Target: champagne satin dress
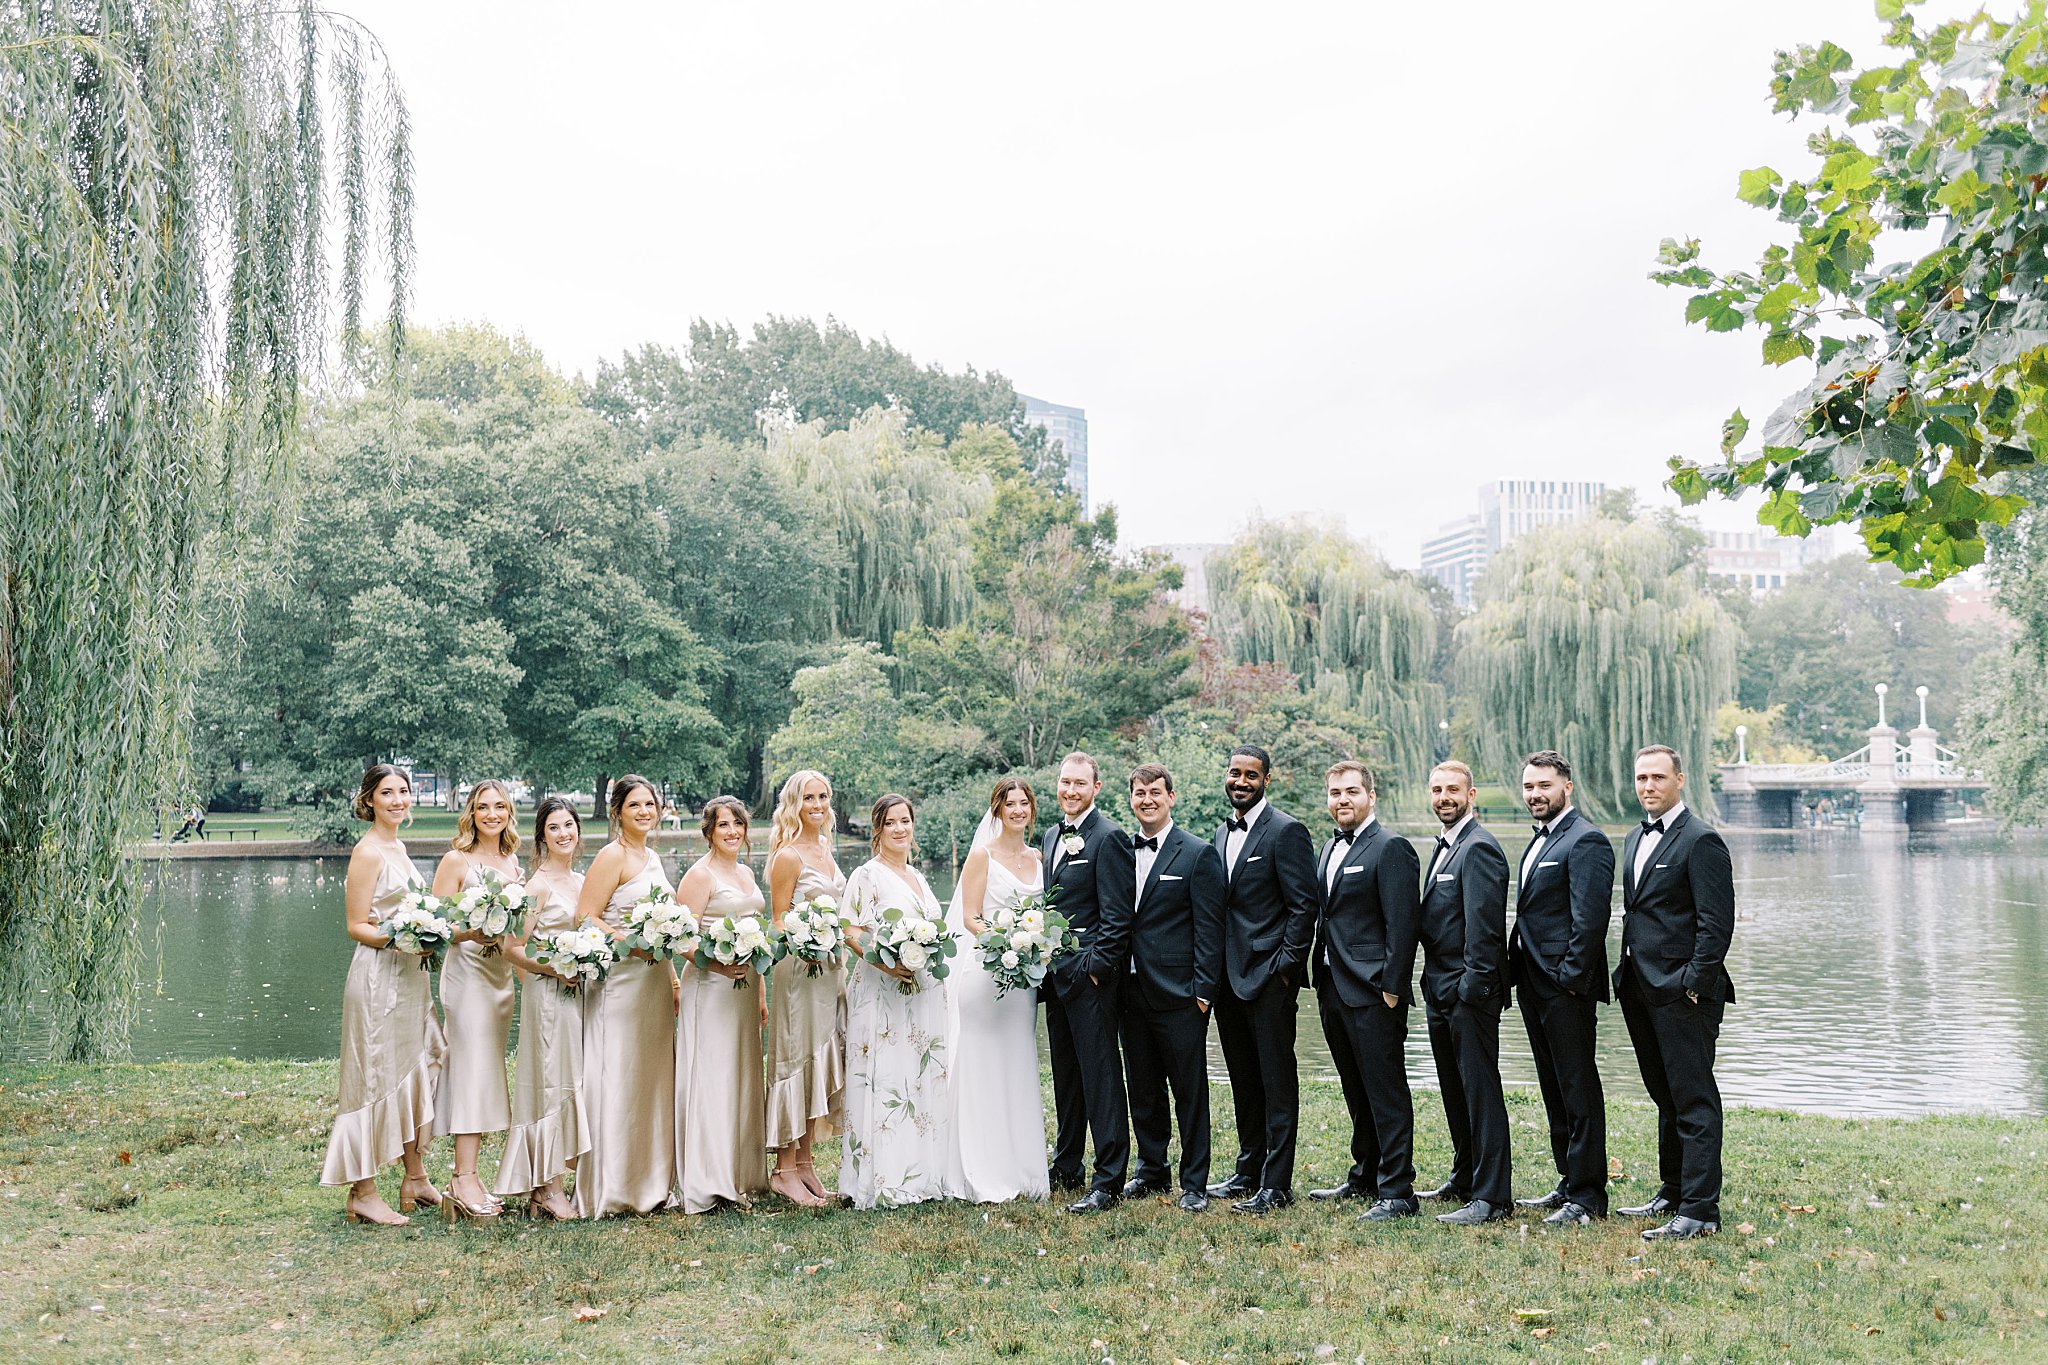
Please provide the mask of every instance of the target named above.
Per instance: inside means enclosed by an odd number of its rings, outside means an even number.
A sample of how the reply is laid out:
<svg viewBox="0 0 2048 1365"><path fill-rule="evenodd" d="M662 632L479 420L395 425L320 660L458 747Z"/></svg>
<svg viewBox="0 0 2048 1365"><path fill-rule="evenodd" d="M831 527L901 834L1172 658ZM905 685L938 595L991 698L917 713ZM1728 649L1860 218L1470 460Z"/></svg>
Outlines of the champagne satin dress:
<svg viewBox="0 0 2048 1365"><path fill-rule="evenodd" d="M686 1213L705 1213L728 1203L744 1203L767 1188L763 1119L763 1078L759 983L749 976L737 988L728 978L691 966L681 971L681 1000L676 1029L675 1121L677 1201ZM702 919L705 924L723 917L766 916L765 900L758 889L741 890L721 885L708 899Z"/></svg>
<svg viewBox="0 0 2048 1365"><path fill-rule="evenodd" d="M357 943L348 972L343 1001L338 1108L321 1176L322 1185L339 1186L375 1177L384 1166L399 1161L407 1144L430 1140L435 1114L435 1094L446 1044L434 1013L432 974L421 957ZM371 897L376 919L381 920L396 908L407 891L422 888L423 880L401 844L396 853L384 854Z"/></svg>
<svg viewBox="0 0 2048 1365"><path fill-rule="evenodd" d="M448 1043L447 1058L436 1103L436 1135L491 1133L506 1130L510 1121L506 1053L516 995L516 969L493 942L458 942L449 947L442 969L441 998ZM483 885L477 865L471 861L465 870L464 889Z"/></svg>
<svg viewBox="0 0 2048 1365"><path fill-rule="evenodd" d="M845 1057L844 969L786 958L773 971L768 1035L769 1075L764 1136L768 1148L780 1150L809 1134L814 1142L837 1135L842 1128ZM793 906L824 894L843 904L845 877L835 867L829 878L804 863L794 887Z"/></svg>
<svg viewBox="0 0 2048 1365"><path fill-rule="evenodd" d="M603 982L591 988L584 1008L583 1081L589 1148L579 1163L574 1202L580 1216L594 1218L623 1213L648 1214L668 1205L674 1180L675 1142L675 1006L669 964L622 957ZM625 912L654 885L673 891L656 855L648 849L644 866L615 890L605 909L604 922L615 931L625 928Z"/></svg>
<svg viewBox="0 0 2048 1365"><path fill-rule="evenodd" d="M585 991L550 978L528 975L523 985L515 1079L511 1101L511 1122L493 1193L501 1197L526 1195L565 1173L590 1146L581 1085ZM527 934L574 929L577 921L576 909L584 878L575 872L538 871L526 885L531 898Z"/></svg>

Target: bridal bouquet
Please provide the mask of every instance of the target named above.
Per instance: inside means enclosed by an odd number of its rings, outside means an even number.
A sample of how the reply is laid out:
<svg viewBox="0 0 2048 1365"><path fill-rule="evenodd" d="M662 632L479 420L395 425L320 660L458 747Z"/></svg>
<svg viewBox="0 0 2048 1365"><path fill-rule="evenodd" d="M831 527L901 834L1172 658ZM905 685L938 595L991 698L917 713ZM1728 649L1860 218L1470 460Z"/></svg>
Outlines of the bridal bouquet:
<svg viewBox="0 0 2048 1365"><path fill-rule="evenodd" d="M782 934L787 954L806 964L807 974L814 977L833 964L844 941L844 921L832 897L819 896L791 908L783 917Z"/></svg>
<svg viewBox="0 0 2048 1365"><path fill-rule="evenodd" d="M446 906L439 899L423 892L408 892L394 911L376 926L390 938L387 946L419 957L422 970L429 970L438 965L440 957L454 937L458 927L442 914Z"/></svg>
<svg viewBox="0 0 2048 1365"><path fill-rule="evenodd" d="M1053 891L1030 894L1013 907L998 908L987 917L991 927L976 939L983 966L995 981L999 998L1010 990L1036 989L1041 986L1055 958L1078 949L1080 932L1052 906Z"/></svg>
<svg viewBox="0 0 2048 1365"><path fill-rule="evenodd" d="M571 979L556 981L565 990L574 992L589 984L603 980L617 959L610 935L597 928L576 927L537 933L525 943L527 956L537 963Z"/></svg>
<svg viewBox="0 0 2048 1365"><path fill-rule="evenodd" d="M677 903L669 892L656 886L626 911L627 934L618 941L616 951L621 955L637 950L644 950L657 961L693 959L698 950L701 935L697 918L688 908Z"/></svg>
<svg viewBox="0 0 2048 1365"><path fill-rule="evenodd" d="M884 910L873 930L863 959L878 966L927 972L936 980L949 976L950 966L946 959L958 953L957 945L941 924L919 911L891 907ZM914 994L920 987L915 981L901 981L899 987L903 994Z"/></svg>
<svg viewBox="0 0 2048 1365"><path fill-rule="evenodd" d="M487 953L496 950L498 938L521 933L528 902L524 886L516 882L508 883L502 875L492 870L479 868L480 885L467 888L455 899L452 918L458 929L482 933L490 942Z"/></svg>
<svg viewBox="0 0 2048 1365"><path fill-rule="evenodd" d="M730 916L718 918L703 929L692 961L698 968L707 970L715 964L724 966L747 965L764 976L784 951L778 936L755 916L747 915L736 919ZM744 975L732 981L733 989L742 989L747 983Z"/></svg>

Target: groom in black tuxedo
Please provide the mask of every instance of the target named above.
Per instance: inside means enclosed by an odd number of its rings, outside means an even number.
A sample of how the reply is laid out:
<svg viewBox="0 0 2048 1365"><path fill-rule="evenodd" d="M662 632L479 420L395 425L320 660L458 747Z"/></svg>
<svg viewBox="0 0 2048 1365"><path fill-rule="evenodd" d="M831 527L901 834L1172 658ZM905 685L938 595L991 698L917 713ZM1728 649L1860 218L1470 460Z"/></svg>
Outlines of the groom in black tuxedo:
<svg viewBox="0 0 2048 1365"><path fill-rule="evenodd" d="M1645 819L1626 839L1623 869L1623 950L1613 981L1645 1084L1658 1109L1660 1191L1647 1205L1618 1210L1629 1217L1668 1217L1668 1221L1641 1234L1647 1240L1692 1238L1718 1232L1722 1171L1723 1113L1713 1068L1722 1013L1736 995L1725 965L1735 918L1731 859L1725 840L1688 810L1683 800L1684 775L1677 752L1666 745L1651 745L1637 752L1635 782Z"/></svg>
<svg viewBox="0 0 2048 1365"><path fill-rule="evenodd" d="M1230 880L1225 920L1225 984L1216 1006L1218 1032L1232 1088L1239 1151L1233 1176L1208 1190L1211 1197L1233 1197L1235 1211L1262 1215L1291 1203L1299 1104L1296 1043L1297 1000L1318 914L1315 849L1306 827L1265 800L1271 758L1257 745L1241 745L1229 755L1224 788L1233 812L1212 839Z"/></svg>
<svg viewBox="0 0 2048 1365"><path fill-rule="evenodd" d="M1218 995L1223 969L1223 917L1228 888L1220 856L1211 845L1179 827L1170 818L1175 800L1171 772L1157 763L1139 766L1130 776L1130 800L1141 831L1133 841L1137 898L1131 941L1131 964L1122 999L1122 1040L1138 1161L1134 1179L1123 1189L1126 1199L1162 1194L1169 1190L1166 1159L1172 1116L1178 1116L1181 1139L1179 1208L1192 1213L1206 1210L1211 1138L1206 1046L1210 1010Z"/></svg>
<svg viewBox="0 0 2048 1365"><path fill-rule="evenodd" d="M1042 837L1045 879L1054 907L1080 932L1080 948L1055 959L1044 987L1048 1041L1053 1070L1057 1129L1050 1179L1054 1189L1080 1187L1086 1130L1094 1132L1095 1173L1090 1191L1067 1207L1069 1212L1086 1213L1110 1208L1121 1195L1128 1162L1128 1117L1118 1038L1118 998L1128 966L1135 886L1131 842L1121 828L1094 808L1100 785L1099 766L1088 754L1076 752L1063 759L1056 784L1062 819Z"/></svg>

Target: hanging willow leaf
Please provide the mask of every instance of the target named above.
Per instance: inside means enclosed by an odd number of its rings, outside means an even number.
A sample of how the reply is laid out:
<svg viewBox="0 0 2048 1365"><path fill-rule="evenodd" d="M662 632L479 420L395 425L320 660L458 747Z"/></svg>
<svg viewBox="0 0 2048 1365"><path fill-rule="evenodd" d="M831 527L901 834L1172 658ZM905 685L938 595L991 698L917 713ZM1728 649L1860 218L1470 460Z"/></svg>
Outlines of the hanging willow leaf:
<svg viewBox="0 0 2048 1365"><path fill-rule="evenodd" d="M121 863L122 838L146 826L148 806L180 798L197 626L195 580L207 537L249 503L250 482L285 470L300 435L302 381L322 363L324 172L332 141L319 93L337 83L344 93L337 148L345 167L384 165L388 183L343 175L344 225L354 235L370 198L392 204L386 254L394 308L402 306L411 257L403 104L388 76L382 105L366 118L358 92L368 37L338 18L205 0L113 0L90 6L0 6L0 813L0 1011L21 1041L66 1059L120 1055L127 1047L138 981L137 880ZM362 252L345 258L338 286L345 300L361 299Z"/></svg>

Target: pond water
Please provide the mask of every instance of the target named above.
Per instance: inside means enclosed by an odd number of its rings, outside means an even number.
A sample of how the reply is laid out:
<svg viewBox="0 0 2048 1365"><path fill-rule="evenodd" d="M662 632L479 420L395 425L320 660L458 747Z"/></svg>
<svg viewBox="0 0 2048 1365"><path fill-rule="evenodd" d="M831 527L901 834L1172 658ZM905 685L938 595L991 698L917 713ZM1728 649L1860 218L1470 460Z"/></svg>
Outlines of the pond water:
<svg viewBox="0 0 2048 1365"><path fill-rule="evenodd" d="M1901 1115L1953 1109L2039 1115L2048 1109L2048 841L1937 836L1908 842L1837 830L1730 836L1736 859L1738 922L1729 964L1740 999L1726 1014L1717 1073L1727 1100L1845 1115ZM344 858L295 860L183 860L148 866L147 875L160 892L161 926L145 925L147 957L134 1050L138 1061L200 1057L319 1058L337 1053L340 997L352 945L341 931ZM1641 1085L1617 1006L1606 1007L1600 1018L1601 1064L1611 1093L1639 1100ZM1534 1072L1518 1013L1503 1017L1502 1071L1511 1085L1534 1085ZM1304 992L1299 1044L1304 1075L1333 1077L1310 992ZM1434 1087L1434 1074L1418 1011L1411 1020L1410 1073L1418 1088ZM866 850L847 846L840 857L851 868ZM1225 1076L1212 1034L1212 1073Z"/></svg>

